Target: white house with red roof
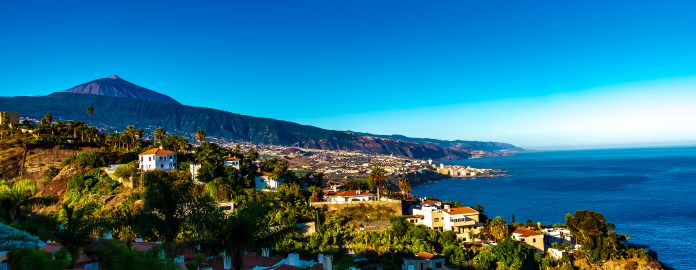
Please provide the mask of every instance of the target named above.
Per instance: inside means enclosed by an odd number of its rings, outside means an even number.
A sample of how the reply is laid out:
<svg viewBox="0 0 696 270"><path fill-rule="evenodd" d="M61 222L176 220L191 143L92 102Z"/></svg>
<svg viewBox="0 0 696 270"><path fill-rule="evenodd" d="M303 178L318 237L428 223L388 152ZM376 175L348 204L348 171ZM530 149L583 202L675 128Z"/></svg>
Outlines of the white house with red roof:
<svg viewBox="0 0 696 270"><path fill-rule="evenodd" d="M150 171L154 170L169 171L176 170L177 166L177 156L174 151L157 148L153 148L139 154L139 169L143 171Z"/></svg>
<svg viewBox="0 0 696 270"><path fill-rule="evenodd" d="M516 228L512 234L512 238L517 241L523 242L535 248L538 252L543 253L545 252L544 234L533 230L520 228Z"/></svg>

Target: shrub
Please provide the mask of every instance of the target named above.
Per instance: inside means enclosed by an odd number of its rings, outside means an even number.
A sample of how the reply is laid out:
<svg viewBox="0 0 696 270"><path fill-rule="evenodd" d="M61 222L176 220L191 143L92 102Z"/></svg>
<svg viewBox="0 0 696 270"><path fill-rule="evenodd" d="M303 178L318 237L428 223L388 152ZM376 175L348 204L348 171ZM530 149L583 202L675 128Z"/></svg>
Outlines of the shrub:
<svg viewBox="0 0 696 270"><path fill-rule="evenodd" d="M53 254L34 248L27 249L21 249L12 251L9 256L14 265L16 270L55 270L64 269L69 266L69 261L66 253L62 251Z"/></svg>
<svg viewBox="0 0 696 270"><path fill-rule="evenodd" d="M48 166L44 172L43 171L42 176L44 181L49 181L53 179L60 171L61 170L53 166Z"/></svg>
<svg viewBox="0 0 696 270"><path fill-rule="evenodd" d="M136 163L127 163L129 164L122 165L116 168L116 169L114 173L115 176L123 179L127 179L130 177L137 177L139 172Z"/></svg>
<svg viewBox="0 0 696 270"><path fill-rule="evenodd" d="M98 257L105 267L111 270L128 269L179 269L173 262L159 259L158 252L148 252L144 253L130 248L123 243L117 240L102 240L97 243L93 249L87 252L97 257Z"/></svg>
<svg viewBox="0 0 696 270"><path fill-rule="evenodd" d="M83 166L95 168L101 167L107 165L103 154L98 152L79 152L75 157L75 161L78 165Z"/></svg>

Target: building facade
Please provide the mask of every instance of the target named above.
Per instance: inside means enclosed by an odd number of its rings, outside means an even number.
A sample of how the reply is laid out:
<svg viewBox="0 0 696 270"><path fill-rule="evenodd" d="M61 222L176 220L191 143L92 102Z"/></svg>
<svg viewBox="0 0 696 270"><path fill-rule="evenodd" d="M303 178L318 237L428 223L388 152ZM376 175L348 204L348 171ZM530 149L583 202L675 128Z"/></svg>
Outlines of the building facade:
<svg viewBox="0 0 696 270"><path fill-rule="evenodd" d="M445 257L433 254L426 252L419 252L415 257L409 258L404 259L404 262L402 266L402 270L445 270L449 269L446 265L446 261Z"/></svg>
<svg viewBox="0 0 696 270"><path fill-rule="evenodd" d="M479 240L476 236L484 225L480 220L480 213L468 206L452 208L448 205L443 205L439 202L435 202L426 200L422 202L420 206L412 209L412 215L404 216L408 221L415 224L424 225L429 228L440 231L453 231L457 236L457 238L465 242L474 242Z"/></svg>
<svg viewBox="0 0 696 270"><path fill-rule="evenodd" d="M139 154L139 169L143 171L150 171L154 170L169 171L176 170L177 166L177 156L175 152L158 148L154 148Z"/></svg>
<svg viewBox="0 0 696 270"><path fill-rule="evenodd" d="M533 230L517 228L512 232L512 238L517 241L523 242L535 248L537 252L544 253L545 250L544 235L543 233L540 233Z"/></svg>

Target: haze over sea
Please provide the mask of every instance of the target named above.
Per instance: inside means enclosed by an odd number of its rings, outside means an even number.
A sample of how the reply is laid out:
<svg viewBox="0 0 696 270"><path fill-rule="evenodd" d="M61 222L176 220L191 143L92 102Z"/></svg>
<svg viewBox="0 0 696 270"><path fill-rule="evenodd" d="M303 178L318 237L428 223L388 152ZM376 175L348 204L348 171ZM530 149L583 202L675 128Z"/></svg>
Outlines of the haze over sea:
<svg viewBox="0 0 696 270"><path fill-rule="evenodd" d="M521 153L515 156L454 161L449 163L484 168L499 168L507 170L509 176L497 178L451 179L427 183L414 187L414 194L446 200L457 200L468 205L483 204L486 214L491 218L499 215L510 221L513 214L518 222L539 221L545 224L564 223L565 214L576 210L587 209L602 212L609 222L616 224L616 232L629 234L631 243L648 245L657 252L660 260L676 269L696 269L693 258L696 251L696 235L693 231L696 223L696 147L681 147L677 148L645 148L532 152Z"/></svg>

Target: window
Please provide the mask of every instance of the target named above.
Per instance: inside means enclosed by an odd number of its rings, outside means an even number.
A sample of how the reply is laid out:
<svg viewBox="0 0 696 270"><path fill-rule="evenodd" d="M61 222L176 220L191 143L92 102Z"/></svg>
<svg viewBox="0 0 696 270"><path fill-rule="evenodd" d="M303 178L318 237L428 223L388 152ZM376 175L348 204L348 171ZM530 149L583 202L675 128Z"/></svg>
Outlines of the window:
<svg viewBox="0 0 696 270"><path fill-rule="evenodd" d="M442 263L440 262L438 262L435 264L436 268L442 268Z"/></svg>
<svg viewBox="0 0 696 270"><path fill-rule="evenodd" d="M534 243L536 242L536 238L534 238L532 239Z"/></svg>
<svg viewBox="0 0 696 270"><path fill-rule="evenodd" d="M164 168L164 164L161 164L160 167L163 168Z"/></svg>
<svg viewBox="0 0 696 270"><path fill-rule="evenodd" d="M148 161L151 161L152 159L152 157L148 157Z"/></svg>
<svg viewBox="0 0 696 270"><path fill-rule="evenodd" d="M439 220L439 218L434 218L434 222L438 222Z"/></svg>

